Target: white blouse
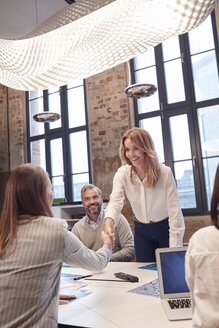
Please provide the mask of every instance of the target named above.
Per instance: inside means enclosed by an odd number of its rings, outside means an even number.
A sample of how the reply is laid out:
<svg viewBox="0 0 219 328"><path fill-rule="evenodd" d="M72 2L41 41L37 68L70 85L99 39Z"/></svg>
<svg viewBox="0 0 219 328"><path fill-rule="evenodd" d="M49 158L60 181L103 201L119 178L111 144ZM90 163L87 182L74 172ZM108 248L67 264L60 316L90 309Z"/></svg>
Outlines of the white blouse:
<svg viewBox="0 0 219 328"><path fill-rule="evenodd" d="M219 264L219 230L214 226L209 226L198 230L194 233L189 241L189 245L186 253L185 262L186 280L191 293L193 318L192 319L192 328L215 328L219 327L219 286L218 282Z"/></svg>
<svg viewBox="0 0 219 328"><path fill-rule="evenodd" d="M144 223L148 223L151 221L157 222L169 216L170 234L170 247L182 246L185 227L184 220L180 206L178 195L173 175L169 167L162 165L161 166L160 176L154 188L146 188L146 178L142 182L136 173L133 173L133 184L130 179L131 165L124 165L118 169L114 177L113 184L113 189L110 197L110 201L106 209L105 217L111 217L114 221L123 207L125 195L127 196L134 214L138 221Z"/></svg>

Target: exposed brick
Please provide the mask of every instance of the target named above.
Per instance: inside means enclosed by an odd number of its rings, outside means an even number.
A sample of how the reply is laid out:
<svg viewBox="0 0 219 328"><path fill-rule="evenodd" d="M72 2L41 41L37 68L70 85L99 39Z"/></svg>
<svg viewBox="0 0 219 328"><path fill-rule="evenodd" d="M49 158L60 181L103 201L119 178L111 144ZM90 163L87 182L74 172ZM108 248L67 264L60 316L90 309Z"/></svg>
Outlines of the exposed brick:
<svg viewBox="0 0 219 328"><path fill-rule="evenodd" d="M107 83L111 82L113 80L113 76L109 76L111 77L107 77L106 80Z"/></svg>

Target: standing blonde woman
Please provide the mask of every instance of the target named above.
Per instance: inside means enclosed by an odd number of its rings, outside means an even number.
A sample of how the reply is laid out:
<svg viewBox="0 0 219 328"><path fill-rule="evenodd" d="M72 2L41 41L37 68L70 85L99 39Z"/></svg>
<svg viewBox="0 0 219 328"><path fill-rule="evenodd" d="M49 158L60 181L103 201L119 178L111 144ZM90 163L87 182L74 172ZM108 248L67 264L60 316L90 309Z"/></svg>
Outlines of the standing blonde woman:
<svg viewBox="0 0 219 328"><path fill-rule="evenodd" d="M100 271L104 269L111 257L112 244L108 235L102 232L103 247L95 252L89 249L71 232L67 230L67 224L65 220L52 218L51 206L53 199L53 194L48 174L41 168L28 163L16 168L11 174L7 183L4 206L0 222L0 327L28 327L57 327L58 301L61 268L63 261L71 265L94 271Z"/></svg>
<svg viewBox="0 0 219 328"><path fill-rule="evenodd" d="M182 246L185 227L184 220L180 206L178 195L173 175L169 167L160 164L155 150L153 141L149 133L143 129L139 128L132 128L125 133L121 140L120 153L121 160L125 165L119 168L114 177L112 192L110 196L110 201L107 207L105 217L105 230L109 235L112 233L114 221L123 207L125 195L127 196L134 214L134 231L136 260L140 262L148 262L155 261L155 249L159 247L173 247Z"/></svg>

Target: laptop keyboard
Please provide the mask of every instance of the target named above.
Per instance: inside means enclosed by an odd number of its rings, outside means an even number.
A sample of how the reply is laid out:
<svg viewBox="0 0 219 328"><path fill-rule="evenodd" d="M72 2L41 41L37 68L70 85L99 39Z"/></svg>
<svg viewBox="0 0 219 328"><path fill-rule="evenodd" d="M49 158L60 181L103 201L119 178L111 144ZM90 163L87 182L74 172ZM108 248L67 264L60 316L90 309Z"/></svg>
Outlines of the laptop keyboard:
<svg viewBox="0 0 219 328"><path fill-rule="evenodd" d="M171 309L189 308L191 307L191 299L187 298L182 298L184 299L180 299L168 300L169 306L170 304Z"/></svg>

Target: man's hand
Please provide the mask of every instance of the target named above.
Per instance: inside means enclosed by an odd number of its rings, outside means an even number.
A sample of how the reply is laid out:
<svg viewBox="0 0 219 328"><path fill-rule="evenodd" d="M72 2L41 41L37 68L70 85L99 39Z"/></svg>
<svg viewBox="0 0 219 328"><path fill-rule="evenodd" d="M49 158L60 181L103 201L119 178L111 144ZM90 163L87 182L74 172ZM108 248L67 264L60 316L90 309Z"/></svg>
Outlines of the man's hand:
<svg viewBox="0 0 219 328"><path fill-rule="evenodd" d="M74 299L76 299L76 296L75 295L71 295L59 294L59 305L61 305L68 304L69 302L69 300Z"/></svg>

